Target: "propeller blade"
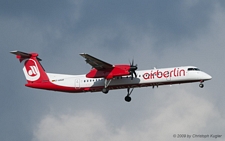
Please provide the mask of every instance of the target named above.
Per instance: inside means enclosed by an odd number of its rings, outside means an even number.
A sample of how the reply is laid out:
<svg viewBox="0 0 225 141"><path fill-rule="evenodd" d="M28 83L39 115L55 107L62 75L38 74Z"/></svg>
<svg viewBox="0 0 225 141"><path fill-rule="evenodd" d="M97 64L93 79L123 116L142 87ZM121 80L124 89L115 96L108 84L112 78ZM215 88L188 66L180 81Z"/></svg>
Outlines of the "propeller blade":
<svg viewBox="0 0 225 141"><path fill-rule="evenodd" d="M134 70L134 74L137 79L137 75L135 71Z"/></svg>
<svg viewBox="0 0 225 141"><path fill-rule="evenodd" d="M138 64L134 65L134 59L132 59L131 63L129 60L130 65L130 69L129 70L131 77L132 80L134 76L137 77L137 75L135 71L136 70L138 69L137 65Z"/></svg>
<svg viewBox="0 0 225 141"><path fill-rule="evenodd" d="M131 73L131 80L133 80L133 73Z"/></svg>

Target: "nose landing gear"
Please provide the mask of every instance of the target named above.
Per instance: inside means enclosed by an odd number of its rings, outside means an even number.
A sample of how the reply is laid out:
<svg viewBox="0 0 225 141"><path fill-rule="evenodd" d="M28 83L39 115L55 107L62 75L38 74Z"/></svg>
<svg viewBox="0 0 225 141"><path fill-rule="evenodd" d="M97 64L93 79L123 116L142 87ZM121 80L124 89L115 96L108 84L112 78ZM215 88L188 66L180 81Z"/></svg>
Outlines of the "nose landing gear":
<svg viewBox="0 0 225 141"><path fill-rule="evenodd" d="M204 86L204 84L200 83L199 86L201 88L205 87Z"/></svg>
<svg viewBox="0 0 225 141"><path fill-rule="evenodd" d="M203 82L205 81L201 81L199 85L200 88L203 88L204 86Z"/></svg>

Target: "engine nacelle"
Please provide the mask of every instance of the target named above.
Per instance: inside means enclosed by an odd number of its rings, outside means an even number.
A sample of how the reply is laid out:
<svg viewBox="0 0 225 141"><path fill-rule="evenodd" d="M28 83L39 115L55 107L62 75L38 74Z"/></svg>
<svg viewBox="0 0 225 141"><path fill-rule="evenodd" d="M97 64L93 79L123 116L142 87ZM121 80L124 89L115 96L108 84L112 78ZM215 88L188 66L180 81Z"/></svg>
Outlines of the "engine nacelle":
<svg viewBox="0 0 225 141"><path fill-rule="evenodd" d="M115 65L112 69L102 70L98 70L94 68L87 74L86 73L86 77L91 78L100 78L111 79L115 77L122 76L130 75L129 68L130 70L130 65Z"/></svg>

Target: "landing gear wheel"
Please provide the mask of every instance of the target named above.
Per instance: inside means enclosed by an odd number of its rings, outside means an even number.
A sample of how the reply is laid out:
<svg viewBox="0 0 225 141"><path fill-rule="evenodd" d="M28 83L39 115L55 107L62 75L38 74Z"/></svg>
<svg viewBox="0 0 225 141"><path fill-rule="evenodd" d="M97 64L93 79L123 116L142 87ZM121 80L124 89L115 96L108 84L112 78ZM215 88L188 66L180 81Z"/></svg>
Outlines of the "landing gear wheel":
<svg viewBox="0 0 225 141"><path fill-rule="evenodd" d="M204 84L200 83L202 84L199 84L199 87L202 88L204 87Z"/></svg>
<svg viewBox="0 0 225 141"><path fill-rule="evenodd" d="M130 96L126 96L125 99L126 102L130 102L131 101L131 97Z"/></svg>
<svg viewBox="0 0 225 141"><path fill-rule="evenodd" d="M107 88L103 88L102 91L104 94L107 94L109 90Z"/></svg>

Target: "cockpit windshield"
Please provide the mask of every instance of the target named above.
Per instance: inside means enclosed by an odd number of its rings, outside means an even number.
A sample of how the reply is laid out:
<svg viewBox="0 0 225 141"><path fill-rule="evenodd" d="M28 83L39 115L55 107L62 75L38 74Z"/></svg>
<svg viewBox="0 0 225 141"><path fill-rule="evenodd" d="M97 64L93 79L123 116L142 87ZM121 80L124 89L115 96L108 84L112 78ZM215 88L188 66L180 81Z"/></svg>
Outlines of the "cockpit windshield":
<svg viewBox="0 0 225 141"><path fill-rule="evenodd" d="M188 71L200 71L200 69L196 68L188 68Z"/></svg>

